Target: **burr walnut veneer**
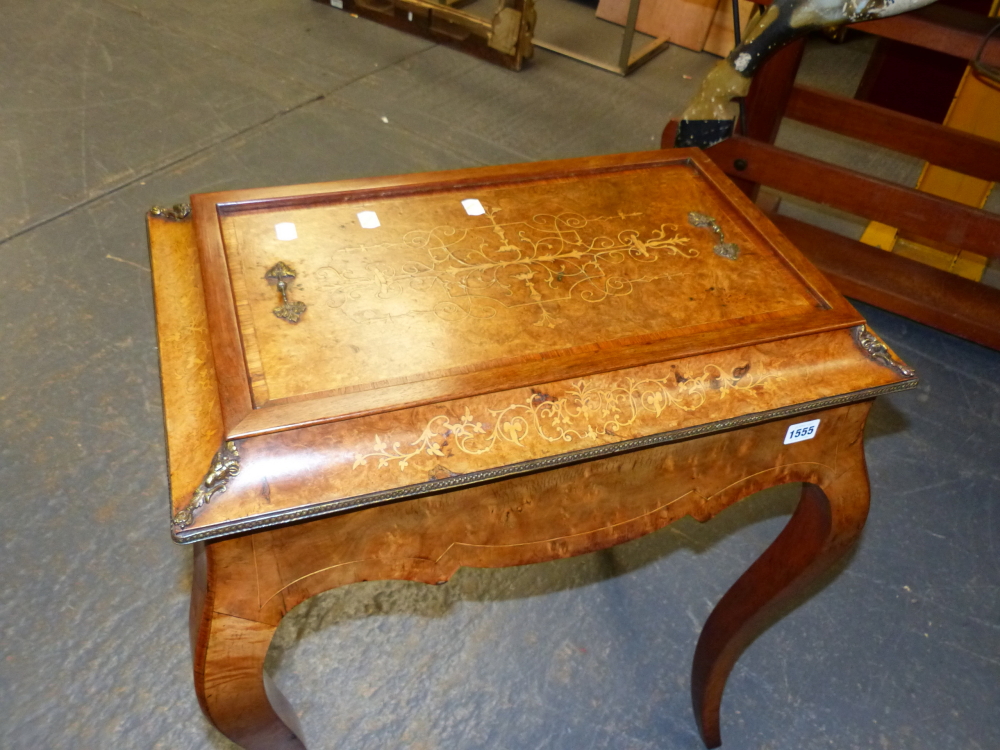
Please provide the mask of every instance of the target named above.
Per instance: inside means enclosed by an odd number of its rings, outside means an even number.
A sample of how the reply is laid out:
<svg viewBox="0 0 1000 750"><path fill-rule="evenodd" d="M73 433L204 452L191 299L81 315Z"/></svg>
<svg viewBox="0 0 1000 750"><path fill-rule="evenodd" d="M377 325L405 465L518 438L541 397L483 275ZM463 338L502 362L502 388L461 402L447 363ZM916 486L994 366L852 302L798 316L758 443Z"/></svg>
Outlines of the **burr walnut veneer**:
<svg viewBox="0 0 1000 750"><path fill-rule="evenodd" d="M708 746L719 745L719 706L726 677L738 656L780 603L840 555L863 527L869 503L861 433L873 397L915 385L914 375L864 325L862 318L706 157L691 149L195 196L191 209L153 210L149 219L171 481L171 529L177 542L195 544L196 571L191 621L196 689L204 711L222 732L246 748L304 748L294 713L268 683L261 666L272 635L284 613L317 592L367 579L403 579L442 584L460 567L520 565L602 549L650 533L687 514L702 521L754 491L788 482L803 482L802 500L784 532L722 599L706 624L695 654L692 689L697 721Z"/></svg>

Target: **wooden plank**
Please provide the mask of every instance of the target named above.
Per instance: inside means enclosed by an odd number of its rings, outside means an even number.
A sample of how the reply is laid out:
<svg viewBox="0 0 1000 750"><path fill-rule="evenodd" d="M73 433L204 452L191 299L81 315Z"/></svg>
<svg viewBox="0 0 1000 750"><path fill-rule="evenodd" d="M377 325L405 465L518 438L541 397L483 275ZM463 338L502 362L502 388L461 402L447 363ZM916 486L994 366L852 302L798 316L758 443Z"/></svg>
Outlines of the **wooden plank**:
<svg viewBox="0 0 1000 750"><path fill-rule="evenodd" d="M967 66L942 124L954 130L970 133L1000 142L1000 91L980 80L973 72L971 66ZM895 229L873 221L862 237L861 241L979 282L985 269L987 258L971 251L944 251L902 238L897 239ZM979 208L985 204L996 178L996 172L978 176L974 170L953 165L943 165L929 158L915 187L919 190ZM990 15L995 17L1000 9L1000 0L994 0Z"/></svg>
<svg viewBox="0 0 1000 750"><path fill-rule="evenodd" d="M909 43L969 60L974 57L985 35L996 21L993 19L942 5L934 5L911 12L879 20L853 24L852 28L876 35ZM985 47L982 59L988 65L1000 66L1000 37L994 36Z"/></svg>
<svg viewBox="0 0 1000 750"><path fill-rule="evenodd" d="M1000 180L1000 143L972 133L944 126L857 100L803 86L795 86L791 93L785 116L795 120L916 157L942 167L990 181ZM996 116L993 123L981 125L1000 130L1000 116Z"/></svg>
<svg viewBox="0 0 1000 750"><path fill-rule="evenodd" d="M513 70L520 70L523 60L531 56L531 29L534 13L533 0L514 0L509 8L522 14L517 43L511 47L507 38L504 45L499 48L493 42L498 23L509 19L510 13L505 13L506 18L483 18L458 10L455 5L435 2L431 0L342 0L342 10L382 24L462 51ZM327 0L316 0L324 5L328 4Z"/></svg>
<svg viewBox="0 0 1000 750"><path fill-rule="evenodd" d="M951 129L984 137L995 145L996 153L1000 154L1000 90L976 77L971 66L966 69L944 123ZM934 163L927 163L918 181L916 189L982 209L1000 175L1000 170L983 178L968 174L968 170L952 170ZM985 269L987 259L979 254L963 251L957 254L947 253L902 239L893 251L929 264L946 263L949 271L979 282Z"/></svg>
<svg viewBox="0 0 1000 750"><path fill-rule="evenodd" d="M968 68L944 123L953 131L969 133L968 139L980 137L993 148L994 168L984 173L955 167L928 159L931 163L918 184L921 190L977 207L983 206L992 188L992 183L1000 180L1000 90L983 82Z"/></svg>
<svg viewBox="0 0 1000 750"><path fill-rule="evenodd" d="M779 215L770 217L778 227L834 284L843 294L994 349L1000 350L1000 290L941 271L911 260L887 253L795 219Z"/></svg>
<svg viewBox="0 0 1000 750"><path fill-rule="evenodd" d="M921 192L736 135L706 151L730 175L762 184L869 219L874 219L900 227L912 238L974 251L987 256L1000 258L1000 219L989 213Z"/></svg>
<svg viewBox="0 0 1000 750"><path fill-rule="evenodd" d="M667 37L671 43L698 52L702 51L715 12L716 4L715 0L672 0L668 7L669 13L669 19L662 33L649 33L657 37Z"/></svg>
<svg viewBox="0 0 1000 750"><path fill-rule="evenodd" d="M921 262L925 264L976 282L980 281L988 259L984 256L968 251L943 250L913 241L901 236L897 238L892 250L894 254Z"/></svg>
<svg viewBox="0 0 1000 750"><path fill-rule="evenodd" d="M794 85L795 78L805 49L805 37L793 41L777 51L763 64L754 77L746 99L746 136L766 143L773 143L776 136Z"/></svg>
<svg viewBox="0 0 1000 750"><path fill-rule="evenodd" d="M403 10L416 12L421 11L431 11L440 20L467 29L474 34L488 38L493 27L490 19L478 17L462 11L452 6L446 5L428 0L399 0L398 4Z"/></svg>

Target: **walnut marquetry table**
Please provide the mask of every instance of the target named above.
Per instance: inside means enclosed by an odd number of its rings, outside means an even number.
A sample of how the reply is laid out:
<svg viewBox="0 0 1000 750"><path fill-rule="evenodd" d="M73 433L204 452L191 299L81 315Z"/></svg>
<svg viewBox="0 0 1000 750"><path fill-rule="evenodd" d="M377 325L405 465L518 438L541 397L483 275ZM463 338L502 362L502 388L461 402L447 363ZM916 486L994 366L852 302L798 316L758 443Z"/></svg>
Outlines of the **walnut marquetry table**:
<svg viewBox="0 0 1000 750"><path fill-rule="evenodd" d="M168 441L173 538L193 545L196 563L191 622L196 690L204 712L223 733L244 748L304 748L294 713L262 672L265 653L283 614L318 592L372 578L444 583L462 566L512 566L577 555L634 539L689 515L702 522L757 490L789 482L803 483L802 499L784 531L720 601L704 627L694 658L692 692L697 721L707 746L719 745L719 707L726 678L741 652L785 598L821 572L855 540L865 521L870 496L861 437L874 397L916 385L914 374L868 329L862 318L706 157L692 149L193 196L192 208L154 209L148 216Z"/></svg>

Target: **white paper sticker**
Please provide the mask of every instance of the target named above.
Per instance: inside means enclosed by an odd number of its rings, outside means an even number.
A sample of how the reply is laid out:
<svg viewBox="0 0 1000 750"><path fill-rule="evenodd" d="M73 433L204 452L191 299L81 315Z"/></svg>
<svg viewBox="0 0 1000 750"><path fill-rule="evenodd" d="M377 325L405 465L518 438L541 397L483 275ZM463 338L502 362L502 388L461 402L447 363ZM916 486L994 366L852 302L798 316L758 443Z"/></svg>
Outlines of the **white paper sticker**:
<svg viewBox="0 0 1000 750"><path fill-rule="evenodd" d="M408 12L408 21L412 22L413 20L413 14L412 12Z"/></svg>
<svg viewBox="0 0 1000 750"><path fill-rule="evenodd" d="M380 226L380 222L375 211L363 211L356 214L360 224L364 228L376 228Z"/></svg>
<svg viewBox="0 0 1000 750"><path fill-rule="evenodd" d="M468 215L473 216L481 215L485 214L485 210L481 203L478 199L466 199L461 202Z"/></svg>
<svg viewBox="0 0 1000 750"><path fill-rule="evenodd" d="M340 9L343 9L343 4L342 0L329 0L329 4L333 7Z"/></svg>
<svg viewBox="0 0 1000 750"><path fill-rule="evenodd" d="M784 444L800 442L812 439L815 435L821 420L817 419L807 422L799 423L789 426L784 439Z"/></svg>
<svg viewBox="0 0 1000 750"><path fill-rule="evenodd" d="M275 225L275 231L278 240L288 241L297 239L297 231L294 223L286 222L288 223L279 223Z"/></svg>

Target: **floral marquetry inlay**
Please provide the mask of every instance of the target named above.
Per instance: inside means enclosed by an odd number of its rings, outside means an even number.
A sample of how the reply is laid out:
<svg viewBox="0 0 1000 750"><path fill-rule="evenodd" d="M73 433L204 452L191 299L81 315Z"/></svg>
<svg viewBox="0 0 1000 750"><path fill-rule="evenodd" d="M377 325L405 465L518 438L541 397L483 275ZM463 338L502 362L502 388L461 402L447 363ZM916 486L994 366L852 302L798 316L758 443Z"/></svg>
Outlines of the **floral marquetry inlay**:
<svg viewBox="0 0 1000 750"><path fill-rule="evenodd" d="M637 286L682 274L675 264L665 265L661 260L669 255L688 260L699 255L673 223L643 233L626 225L641 213L588 217L572 212L535 215L531 220L502 222L499 208L487 208L484 217L486 224L469 230L446 225L407 232L400 242L349 248L343 254L377 253L380 258L361 269L347 269L335 263L322 268L315 274L330 306L342 310L353 322L380 322L396 316L389 301L415 292L427 305L407 308L405 315L435 315L445 320L493 318L499 312L520 309L535 310L534 325L554 328L565 322L559 315L559 303L575 299L592 304L631 294ZM394 264L385 260L403 250L410 256L414 250L425 253L425 258ZM627 228L607 230L608 224Z"/></svg>
<svg viewBox="0 0 1000 750"><path fill-rule="evenodd" d="M711 341L717 331L729 339L753 338L761 326L812 314L823 302L746 220L737 217L688 163L664 169L599 170L585 179L548 177L453 184L448 182L356 192L350 185L297 198L282 198L267 209L250 201L221 212L219 226L231 288L219 292L234 302L239 332L230 331L246 371L231 382L249 381L254 411L245 418L248 432L289 422L337 419L355 413L379 413L409 403L427 403L426 394L496 393L541 381L538 374L565 382L587 375L589 357L611 362L611 369L651 365L703 350L696 340ZM295 272L283 291L267 273L280 261ZM309 308L294 327L283 313L292 306ZM738 243L740 253L721 256L714 248ZM711 226L693 226L691 212L702 213Z"/></svg>
<svg viewBox="0 0 1000 750"><path fill-rule="evenodd" d="M410 443L390 435L376 435L370 452L355 454L354 469L374 461L380 469L393 465L403 470L413 460L443 458L460 453L474 455L490 453L502 444L522 448L530 441L565 444L567 451L575 449L574 443L610 437L626 437L622 432L645 419L656 419L669 409L693 413L711 400L723 400L738 392L755 397L771 390L782 378L776 375L751 373L749 364L730 370L709 363L698 376L686 377L677 371L666 377L651 379L627 378L609 387L586 381L575 382L560 398L535 390L521 402L480 414L467 407L460 418L441 413L428 420L418 438Z"/></svg>

